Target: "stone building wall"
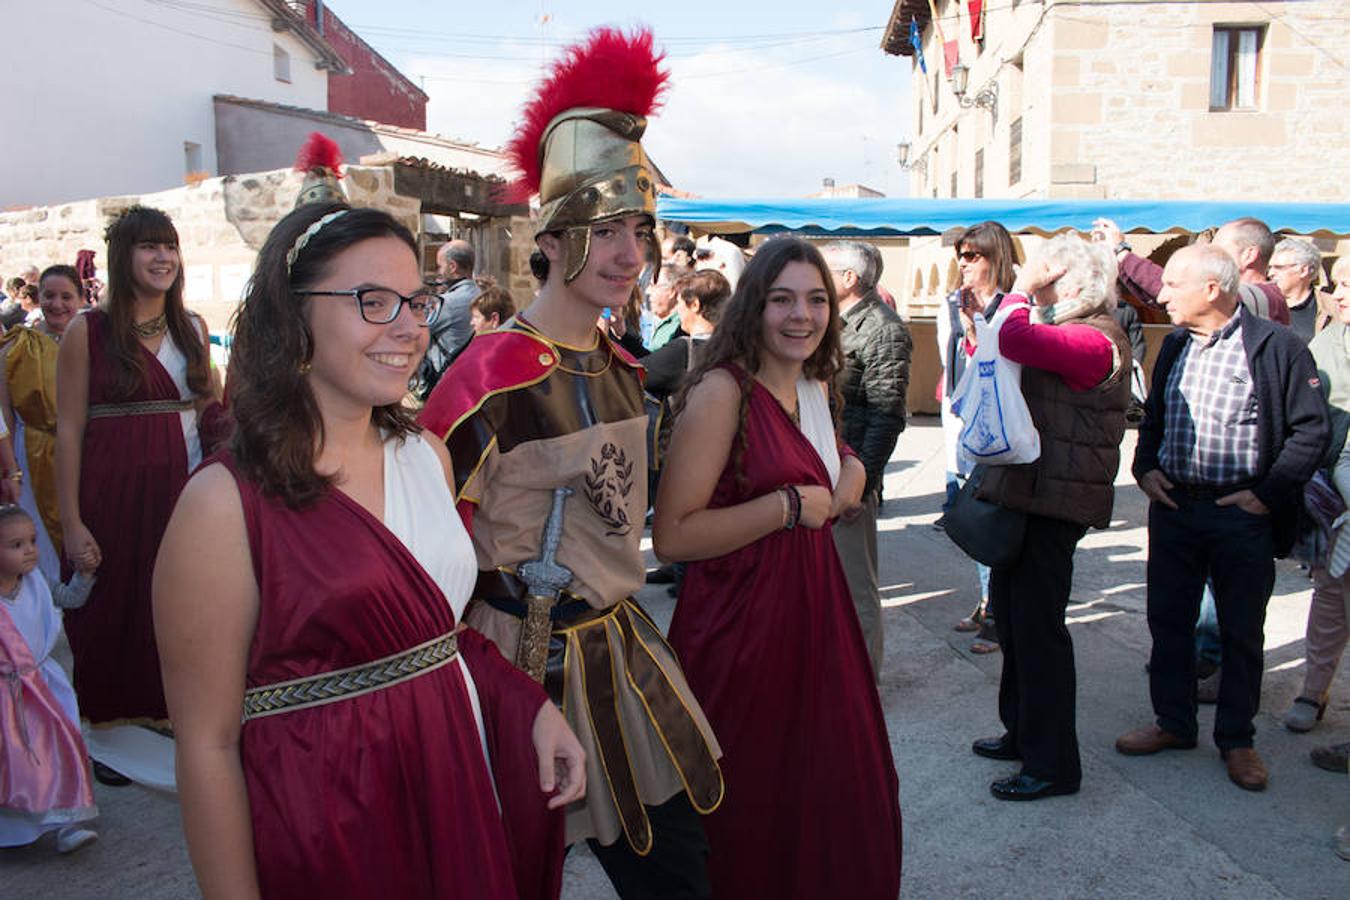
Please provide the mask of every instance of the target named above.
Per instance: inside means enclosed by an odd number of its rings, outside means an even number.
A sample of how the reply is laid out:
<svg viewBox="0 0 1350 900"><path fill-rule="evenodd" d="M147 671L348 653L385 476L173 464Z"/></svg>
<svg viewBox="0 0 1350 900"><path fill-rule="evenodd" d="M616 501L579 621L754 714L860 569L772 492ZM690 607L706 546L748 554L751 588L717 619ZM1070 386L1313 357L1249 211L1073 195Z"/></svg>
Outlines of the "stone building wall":
<svg viewBox="0 0 1350 900"><path fill-rule="evenodd" d="M1055 13L1051 20L1055 76L1047 85L1052 111L1051 165L1059 171L1049 188L1051 197L1255 200L1297 202L1342 201L1350 174L1350 158L1337 151L1347 132L1342 112L1350 101L1344 49L1350 42L1350 20L1344 0L1313 0L1309 2L1171 4L1154 6L1086 4ZM1257 108L1250 111L1209 111L1211 44L1214 24L1263 24L1266 32L1259 63Z"/></svg>
<svg viewBox="0 0 1350 900"><path fill-rule="evenodd" d="M143 195L100 198L0 214L0 274L13 277L29 265L73 264L79 249L94 249L100 277L106 282L106 245L102 236L106 227L121 211L137 203L161 209L172 218L179 232L185 279L185 300L190 307L204 316L213 332L224 332L254 267L256 255L275 223L292 209L304 176L289 169L256 174L208 179L197 184ZM355 206L377 206L391 213L416 234L420 232L420 202L394 193L392 168L351 166L344 170L343 185Z"/></svg>
<svg viewBox="0 0 1350 900"><path fill-rule="evenodd" d="M937 0L946 38L959 41L961 62L969 67L967 101L991 82L998 88L997 110L959 104L943 74L942 49L931 25L924 33L928 76L913 67L912 148L911 194L924 197L975 197L975 152L983 151L983 197L1343 202L1350 179L1350 158L1337 151L1347 131L1341 112L1350 102L1343 48L1350 44L1350 17L1346 0L1271 0L1267 3L1181 2L1161 4L1125 4L1103 0L989 5L983 45L971 40L965 3ZM1258 109L1248 111L1209 111L1211 38L1215 24L1266 25L1259 67ZM913 240L901 298L913 316L931 315L957 279L951 248L935 237ZM1021 180L1009 181L1010 128L1021 119ZM1328 259L1350 251L1350 241L1318 242ZM1148 251L1168 236L1131 236L1132 243ZM1033 251L1040 238L1024 236L1023 250ZM939 95L939 114L932 115L931 97ZM957 193L950 192L951 172L957 173Z"/></svg>
<svg viewBox="0 0 1350 900"><path fill-rule="evenodd" d="M532 218L517 216L507 220L509 256L508 277L504 285L512 296L518 310L524 310L532 300L539 286L530 269L529 258L535 247L534 236L537 223Z"/></svg>
<svg viewBox="0 0 1350 900"><path fill-rule="evenodd" d="M957 0L936 0L945 38L959 45L959 61L969 69L964 107L945 76L942 46L932 25L923 31L927 76L911 60L912 195L924 197L1003 197L1339 201L1350 178L1350 159L1326 148L1339 146L1347 131L1339 113L1350 101L1343 49L1350 41L1350 17L1345 0L1271 0L1267 3L1217 2L1125 3L1109 0L988 5L983 43L971 40L967 6ZM1259 59L1257 109L1211 112L1208 102L1214 25L1263 25L1265 33ZM1009 179L1013 123L1021 121L1021 178ZM983 87L997 90L995 108L970 104ZM976 191L976 153L983 159L981 191Z"/></svg>
<svg viewBox="0 0 1350 900"><path fill-rule="evenodd" d="M977 197L975 169L976 151L982 151L984 167L981 195L985 197L1043 196L1049 174L1050 112L1049 92L1040 88L1054 81L1051 33L1044 25L1045 7L1033 4L993 4L986 15L986 40L980 44L971 40L965 4L952 0L938 0L944 37L959 44L959 62L968 67L967 103L985 87L992 87L998 94L996 109L961 105L946 75L942 47L936 29L925 28L924 54L928 70L925 76L912 61L912 156L916 163L910 173L910 195L930 198ZM1021 133L1021 177L1010 179L1011 131L1019 120ZM953 171L957 177L956 193L951 188Z"/></svg>

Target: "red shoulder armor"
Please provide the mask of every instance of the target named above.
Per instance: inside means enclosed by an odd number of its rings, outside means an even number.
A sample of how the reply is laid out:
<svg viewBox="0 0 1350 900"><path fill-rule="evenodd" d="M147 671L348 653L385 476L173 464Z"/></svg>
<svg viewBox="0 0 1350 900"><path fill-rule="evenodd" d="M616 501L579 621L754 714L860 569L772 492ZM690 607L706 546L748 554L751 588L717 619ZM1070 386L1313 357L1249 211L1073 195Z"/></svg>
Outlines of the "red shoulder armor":
<svg viewBox="0 0 1350 900"><path fill-rule="evenodd" d="M418 417L418 423L443 441L489 398L497 394L534 384L546 377L558 363L557 355L546 341L519 330L499 330L475 336L438 382Z"/></svg>
<svg viewBox="0 0 1350 900"><path fill-rule="evenodd" d="M609 335L602 332L604 338L608 343L615 357L617 358L637 374L640 383L645 387L646 368L620 344L612 339Z"/></svg>

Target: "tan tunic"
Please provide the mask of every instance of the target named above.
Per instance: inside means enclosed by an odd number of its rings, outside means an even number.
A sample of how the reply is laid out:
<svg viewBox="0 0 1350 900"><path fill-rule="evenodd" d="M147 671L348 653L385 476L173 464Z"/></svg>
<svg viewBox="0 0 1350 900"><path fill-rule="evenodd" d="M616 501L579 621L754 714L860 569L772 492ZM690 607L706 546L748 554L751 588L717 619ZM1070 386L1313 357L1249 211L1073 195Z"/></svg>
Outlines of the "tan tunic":
<svg viewBox="0 0 1350 900"><path fill-rule="evenodd" d="M646 428L638 370L604 339L589 352L536 339L556 353L558 364L542 380L491 396L453 427L446 441L456 462L458 500L475 503L471 530L480 570L514 572L519 564L540 557L542 533L556 487L570 486L556 560L575 576L560 602L580 600L606 615L582 615L579 624L555 623L554 637L565 642L559 695L564 714L587 752L587 797L567 812L567 841L595 838L607 845L624 836L641 853L652 840L640 805L658 805L686 788L696 809L710 812L721 800L720 748L664 637L630 598L645 581L640 544L647 505ZM496 643L508 660L515 658L522 620L476 599L464 619ZM455 379L458 361L445 378Z"/></svg>

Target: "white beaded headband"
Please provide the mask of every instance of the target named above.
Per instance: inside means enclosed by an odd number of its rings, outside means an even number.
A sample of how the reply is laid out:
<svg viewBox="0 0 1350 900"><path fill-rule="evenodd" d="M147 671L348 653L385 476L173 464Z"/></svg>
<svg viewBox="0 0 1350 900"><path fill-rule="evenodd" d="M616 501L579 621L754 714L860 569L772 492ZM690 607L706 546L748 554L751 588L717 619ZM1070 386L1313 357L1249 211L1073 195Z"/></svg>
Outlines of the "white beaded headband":
<svg viewBox="0 0 1350 900"><path fill-rule="evenodd" d="M351 209L342 209L323 216L310 225L297 239L287 255L287 266L288 276L299 255L310 240L329 223L347 213Z"/></svg>

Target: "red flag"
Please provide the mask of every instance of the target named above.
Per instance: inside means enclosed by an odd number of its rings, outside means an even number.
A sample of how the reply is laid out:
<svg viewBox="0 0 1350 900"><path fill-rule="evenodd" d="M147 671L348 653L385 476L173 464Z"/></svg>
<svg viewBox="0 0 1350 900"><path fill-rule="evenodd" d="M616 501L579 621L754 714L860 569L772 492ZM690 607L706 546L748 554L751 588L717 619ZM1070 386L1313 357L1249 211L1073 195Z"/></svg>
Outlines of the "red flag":
<svg viewBox="0 0 1350 900"><path fill-rule="evenodd" d="M954 67L959 61L959 40L945 41L943 45L944 54L945 72L947 77L950 78Z"/></svg>
<svg viewBox="0 0 1350 900"><path fill-rule="evenodd" d="M971 37L976 42L982 42L984 39L984 0L968 0L968 7L971 23Z"/></svg>

